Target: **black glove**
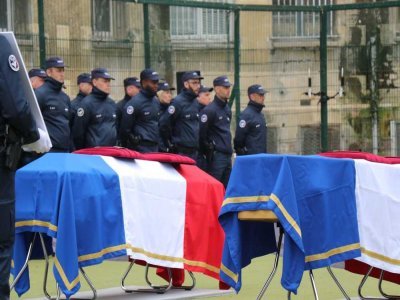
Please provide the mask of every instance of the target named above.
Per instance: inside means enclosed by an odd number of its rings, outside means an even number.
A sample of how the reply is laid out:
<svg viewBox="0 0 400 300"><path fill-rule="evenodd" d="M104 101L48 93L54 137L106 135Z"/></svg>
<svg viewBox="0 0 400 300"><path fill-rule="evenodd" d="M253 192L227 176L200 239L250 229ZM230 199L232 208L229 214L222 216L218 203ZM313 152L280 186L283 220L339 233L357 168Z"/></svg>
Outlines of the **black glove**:
<svg viewBox="0 0 400 300"><path fill-rule="evenodd" d="M208 163L211 163L213 159L215 148L215 144L212 140L212 142L208 142L206 143L204 149L205 147L205 153L206 159Z"/></svg>
<svg viewBox="0 0 400 300"><path fill-rule="evenodd" d="M167 152L170 153L177 153L177 149L176 145L172 143L172 142L168 140L167 143Z"/></svg>
<svg viewBox="0 0 400 300"><path fill-rule="evenodd" d="M140 143L142 139L140 135L137 135L129 134L127 142L127 148L131 149L135 149Z"/></svg>
<svg viewBox="0 0 400 300"><path fill-rule="evenodd" d="M247 148L245 147L239 147L241 148L237 147L239 148L235 148L236 153L238 156L242 155L246 155L247 153Z"/></svg>

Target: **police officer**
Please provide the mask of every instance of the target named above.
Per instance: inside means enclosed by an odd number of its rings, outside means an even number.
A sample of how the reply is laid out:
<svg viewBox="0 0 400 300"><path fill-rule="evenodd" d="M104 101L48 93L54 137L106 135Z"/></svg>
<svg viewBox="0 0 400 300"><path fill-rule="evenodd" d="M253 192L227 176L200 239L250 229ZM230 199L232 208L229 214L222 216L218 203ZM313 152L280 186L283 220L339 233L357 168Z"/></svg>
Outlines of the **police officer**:
<svg viewBox="0 0 400 300"><path fill-rule="evenodd" d="M234 147L237 155L241 155L262 153L266 153L266 124L265 117L262 111L264 104L266 90L260 84L255 84L248 87L249 102L246 108L241 112L237 126L234 141Z"/></svg>
<svg viewBox="0 0 400 300"><path fill-rule="evenodd" d="M36 68L32 68L28 73L28 74L32 87L34 90L42 86L44 83L47 76L46 72L42 69Z"/></svg>
<svg viewBox="0 0 400 300"><path fill-rule="evenodd" d="M159 137L159 129L158 125L160 109L160 105L156 95L158 89L159 75L158 73L151 69L145 69L140 74L141 91L130 100L127 103L123 110L120 132L121 142L122 146L141 152L158 152Z"/></svg>
<svg viewBox="0 0 400 300"><path fill-rule="evenodd" d="M70 125L71 117L71 105L69 96L63 92L65 73L64 69L65 65L63 59L59 57L51 57L46 60L46 74L45 83L39 88L35 90L36 97L38 101L53 147L52 147L51 152L70 152L72 149Z"/></svg>
<svg viewBox="0 0 400 300"><path fill-rule="evenodd" d="M213 88L207 87L203 85L201 85L197 99L199 104L199 112L200 116L202 114L202 110L212 101L212 97L211 93L213 90ZM199 151L198 154L197 163L198 167L202 169L203 171L207 171L208 169L206 157L202 151Z"/></svg>
<svg viewBox="0 0 400 300"><path fill-rule="evenodd" d="M5 37L0 35L0 299L5 300L9 299L10 292L9 285L9 279L14 239L15 206L14 181L15 172L13 167L8 164L10 158L7 152L7 149L13 142L10 137L11 130L17 139L22 139L22 144L33 143L39 139L39 134L29 106L26 100L27 98L22 87L20 64L8 41Z"/></svg>
<svg viewBox="0 0 400 300"><path fill-rule="evenodd" d="M78 89L79 89L77 96L71 101L71 106L72 122L74 118L75 118L76 114L77 107L83 99L85 97L91 93L92 89L91 78L91 74L87 73L82 73L78 75L77 80Z"/></svg>
<svg viewBox="0 0 400 300"><path fill-rule="evenodd" d="M231 92L231 87L232 85L226 76L220 76L214 79L213 83L215 94L214 100L202 110L200 126L200 140L202 152L206 155L208 164L208 173L224 184L225 188L227 185L231 170L231 161L232 151L230 125L232 113L227 103Z"/></svg>
<svg viewBox="0 0 400 300"><path fill-rule="evenodd" d="M124 86L125 95L123 99L117 102L117 132L121 131L119 129L122 116L122 113L127 102L132 99L132 97L138 94L140 90L141 85L140 84L140 80L136 77L127 77L129 78L125 78L123 82Z"/></svg>
<svg viewBox="0 0 400 300"><path fill-rule="evenodd" d="M116 116L116 104L109 96L111 89L111 80L115 79L108 73L107 69L103 68L96 68L91 71L92 84L93 86L91 93L81 101L80 105L77 106L77 111L72 130L74 144L76 149L86 148L100 146L115 146L117 141Z"/></svg>
<svg viewBox="0 0 400 300"><path fill-rule="evenodd" d="M163 114L160 119L160 132L164 141L168 141L169 147L175 150L174 152L190 157L197 160L199 143L199 106L197 100L197 98L200 88L202 78L196 71L187 71L182 76L182 80L184 87L181 93L175 97L168 109L168 114Z"/></svg>
<svg viewBox="0 0 400 300"><path fill-rule="evenodd" d="M167 110L172 100L172 93L175 89L168 84L168 82L160 82L158 86L157 98L159 99L160 103L160 119L163 114L168 113ZM168 152L168 146L167 142L162 140L161 134L160 135L159 151L162 152Z"/></svg>

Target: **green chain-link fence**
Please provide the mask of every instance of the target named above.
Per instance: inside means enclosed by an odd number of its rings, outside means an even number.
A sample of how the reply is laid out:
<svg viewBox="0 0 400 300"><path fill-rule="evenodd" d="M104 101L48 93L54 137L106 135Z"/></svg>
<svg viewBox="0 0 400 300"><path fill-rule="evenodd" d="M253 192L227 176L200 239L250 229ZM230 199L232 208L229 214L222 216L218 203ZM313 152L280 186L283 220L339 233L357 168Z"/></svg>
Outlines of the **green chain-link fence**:
<svg viewBox="0 0 400 300"><path fill-rule="evenodd" d="M247 86L258 82L268 89L264 111L268 124L268 152L310 154L325 150L359 149L387 155L400 155L399 78L400 56L400 1L318 0L283 0L249 1L187 1L145 0L131 1L91 0L69 1L31 0L0 0L0 30L14 30L28 68L40 66L45 57L53 55L62 56L66 62L66 91L72 97L77 93L76 76L98 66L106 67L116 79L113 84L112 97L117 100L123 97L122 80L128 76L137 76L146 65L152 67L174 86L179 86L179 73L185 70L201 70L206 85L211 85L214 77L226 73L235 83L231 107L236 114L247 104ZM344 78L344 96L326 100L340 90L342 67ZM309 77L313 95L309 98Z"/></svg>

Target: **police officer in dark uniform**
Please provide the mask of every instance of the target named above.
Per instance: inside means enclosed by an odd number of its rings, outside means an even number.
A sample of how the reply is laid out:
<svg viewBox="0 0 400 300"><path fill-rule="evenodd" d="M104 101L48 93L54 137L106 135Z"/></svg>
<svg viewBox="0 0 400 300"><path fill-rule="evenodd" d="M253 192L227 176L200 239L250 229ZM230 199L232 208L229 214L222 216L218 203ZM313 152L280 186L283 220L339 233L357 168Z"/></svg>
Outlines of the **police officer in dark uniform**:
<svg viewBox="0 0 400 300"><path fill-rule="evenodd" d="M123 111L120 129L121 145L128 148L141 152L157 152L159 143L159 129L158 125L160 109L159 101L156 96L159 80L159 74L151 69L144 69L140 75L141 89L139 93L126 103Z"/></svg>
<svg viewBox="0 0 400 300"><path fill-rule="evenodd" d="M72 132L74 144L77 150L85 148L100 146L115 146L117 141L117 131L116 127L117 123L116 110L116 104L109 96L111 89L110 81L114 79L105 68L96 68L92 70L91 75L93 88L91 93L81 101L80 105L77 106L77 111L73 126Z"/></svg>
<svg viewBox="0 0 400 300"><path fill-rule="evenodd" d="M264 103L266 90L259 84L249 86L248 90L249 102L247 107L241 113L237 124L234 142L234 147L237 155L241 155L262 153L266 153L266 124L265 117L261 110L264 108Z"/></svg>
<svg viewBox="0 0 400 300"><path fill-rule="evenodd" d="M211 92L213 91L213 88L207 87L203 85L201 85L197 99L199 104L199 114L201 115L203 110L212 100ZM197 163L198 167L207 172L208 168L207 160L204 153L200 150L198 153Z"/></svg>
<svg viewBox="0 0 400 300"><path fill-rule="evenodd" d="M38 68L34 68L30 70L29 70L28 74L32 87L34 90L42 86L44 83L47 76L46 72L42 69Z"/></svg>
<svg viewBox="0 0 400 300"><path fill-rule="evenodd" d="M18 140L22 139L21 144L33 143L39 139L39 134L34 120L31 114L30 105L26 102L27 97L22 86L19 62L12 50L8 41L4 36L0 36L0 299L5 300L9 299L10 290L9 287L9 279L14 239L15 205L14 184L15 168L9 164L11 157L14 153L8 151L14 142L19 142L12 139L11 132L13 132L14 138Z"/></svg>
<svg viewBox="0 0 400 300"><path fill-rule="evenodd" d="M69 96L63 92L64 80L65 76L64 69L65 65L63 59L59 57L51 57L46 60L46 70L47 76L43 85L39 88L35 90L36 97L38 101L43 117L45 123L53 146L50 152L70 152L72 149L70 124L71 118L71 105Z"/></svg>
<svg viewBox="0 0 400 300"><path fill-rule="evenodd" d="M139 93L141 87L140 82L140 80L136 77L128 77L123 80L125 94L124 98L117 102L117 132L119 132L120 125L122 117L122 113L127 102L133 98L131 97L133 97Z"/></svg>
<svg viewBox="0 0 400 300"><path fill-rule="evenodd" d="M173 96L172 98L172 93L175 89L176 88L172 87L166 81L164 82L160 82L158 86L157 98L159 99L160 103L160 117L161 119L162 115L168 113L167 109L171 103ZM162 152L168 152L168 143L162 139L162 136L160 132L160 136L159 151Z"/></svg>
<svg viewBox="0 0 400 300"><path fill-rule="evenodd" d="M71 101L71 108L74 114L75 112L76 114L76 108L83 99L84 98L91 93L92 89L91 78L91 74L87 73L80 73L77 78L78 92L77 96L72 100Z"/></svg>
<svg viewBox="0 0 400 300"><path fill-rule="evenodd" d="M169 148L174 150L176 153L190 157L197 161L199 142L199 106L197 100L197 98L200 88L202 78L196 71L188 71L183 74L182 79L184 86L181 93L175 97L168 109L168 114L163 114L160 119L160 132L164 141L168 141Z"/></svg>
<svg viewBox="0 0 400 300"><path fill-rule="evenodd" d="M214 100L202 110L200 121L200 136L201 150L207 158L208 166L208 173L224 184L225 188L227 185L231 170L231 157L233 152L231 142L230 124L232 115L228 102L230 96L232 84L226 76L220 76L214 79L213 83L215 94Z"/></svg>

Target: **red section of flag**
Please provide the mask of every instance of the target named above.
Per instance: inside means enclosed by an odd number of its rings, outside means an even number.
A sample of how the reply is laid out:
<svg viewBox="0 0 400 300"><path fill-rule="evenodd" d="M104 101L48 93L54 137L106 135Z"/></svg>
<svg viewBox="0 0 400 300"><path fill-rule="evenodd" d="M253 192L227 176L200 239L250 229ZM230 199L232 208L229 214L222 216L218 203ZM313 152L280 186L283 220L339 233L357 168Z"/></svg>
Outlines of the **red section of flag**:
<svg viewBox="0 0 400 300"><path fill-rule="evenodd" d="M390 164L400 164L400 157L384 157L376 155L370 153L350 151L336 151L332 152L319 153L319 155L328 157L337 158L365 159L372 162ZM371 265L355 260L350 260L345 262L345 269L351 272L358 274L365 275L368 271ZM391 273L386 271L384 273L383 279L395 283L400 284L400 274ZM370 275L371 277L379 278L382 270L378 268L374 268Z"/></svg>
<svg viewBox="0 0 400 300"><path fill-rule="evenodd" d="M219 271L221 263L224 238L224 232L218 221L218 214L224 198L225 191L223 185L218 181L197 167L188 165L180 165L175 168L187 181L186 209L185 214L184 249L185 269L191 271L201 272L214 278L219 279Z"/></svg>
<svg viewBox="0 0 400 300"><path fill-rule="evenodd" d="M370 269L370 265L367 264L356 260L349 260L345 262L345 269L348 271L358 274L365 275L368 271ZM383 279L394 283L400 284L400 274L397 274L385 271L383 275ZM370 275L371 276L377 278L379 278L382 270L378 268L374 268Z"/></svg>
<svg viewBox="0 0 400 300"><path fill-rule="evenodd" d="M87 148L76 151L73 153L80 154L99 155L116 157L120 158L137 159L170 163L185 164L194 165L195 161L188 157L176 154L168 153L142 153L125 148L119 147L96 147L94 148Z"/></svg>

